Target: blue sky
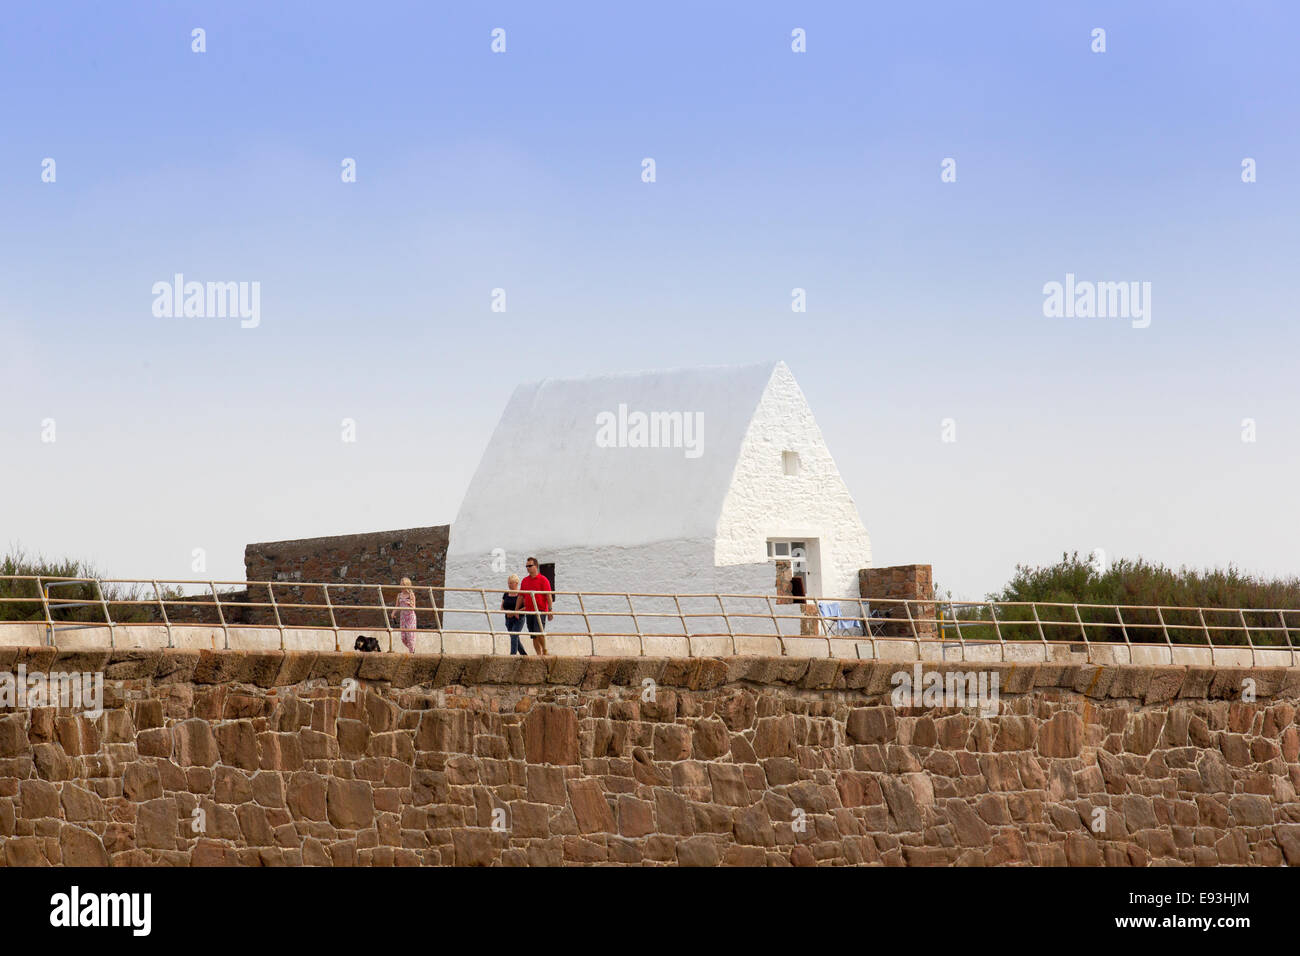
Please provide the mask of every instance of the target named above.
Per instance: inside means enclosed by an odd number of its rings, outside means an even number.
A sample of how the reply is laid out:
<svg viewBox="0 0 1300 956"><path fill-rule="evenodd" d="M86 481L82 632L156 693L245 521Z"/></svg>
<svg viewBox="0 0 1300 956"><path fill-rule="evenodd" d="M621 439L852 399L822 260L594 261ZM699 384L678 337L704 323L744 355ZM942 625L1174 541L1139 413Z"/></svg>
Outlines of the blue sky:
<svg viewBox="0 0 1300 956"><path fill-rule="evenodd" d="M5 7L0 34L0 379L4 384L1 544L90 558L115 575L190 577L192 549L206 549L209 575L240 579L245 542L449 522L513 386L544 376L785 359L801 384L871 533L877 564L932 562L939 583L966 598L997 588L1019 563L1050 562L1066 549L1281 574L1300 572L1295 296L1300 158L1295 6L1283 3L938 3L905 9L854 4L485 5L171 2ZM1095 281L1151 282L1151 327L1135 330L1126 319L1044 318L1042 286L1069 273ZM261 282L261 323L153 316L151 286L179 272L198 280ZM791 312L792 288L807 289L807 312ZM506 289L507 312L490 311L491 289ZM340 182L343 158L357 160L357 182ZM807 31L807 53L790 51L793 28ZM340 441L341 419L356 420L357 442ZM507 53L490 52L495 27L506 29ZM191 52L192 28L206 30L206 53ZM939 181L946 157L957 160L957 182ZM1257 183L1240 180L1245 157L1257 161ZM641 182L642 158L656 160L656 182ZM57 181L41 182L43 158L57 161ZM957 441L940 441L943 419L955 420ZM1106 29L1106 52L1091 52L1096 27ZM1257 441L1241 441L1244 418L1255 420ZM40 441L50 417L58 440Z"/></svg>

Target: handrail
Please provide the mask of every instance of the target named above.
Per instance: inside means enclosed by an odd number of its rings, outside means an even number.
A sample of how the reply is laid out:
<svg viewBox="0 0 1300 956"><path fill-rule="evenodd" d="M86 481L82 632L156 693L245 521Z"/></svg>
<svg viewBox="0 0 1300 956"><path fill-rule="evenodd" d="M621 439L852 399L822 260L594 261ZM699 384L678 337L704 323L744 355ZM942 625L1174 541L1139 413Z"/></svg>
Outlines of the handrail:
<svg viewBox="0 0 1300 956"><path fill-rule="evenodd" d="M1240 608L1021 601L962 601L944 598L824 597L722 592L674 593L549 590L554 619L551 636L581 638L592 655L600 652L599 638L635 638L644 656L647 638L686 637L687 656L696 656L694 640L719 638L734 653L743 653L747 638L775 639L785 656L792 641L824 643L827 656L860 656L868 644L873 658L879 641L904 641L921 651L925 644L942 644L969 660L972 646L994 645L1007 660L1007 647L1040 645L1045 659L1052 644L1082 644L1089 661L1098 647L1125 644L1130 662L1134 647L1165 648L1172 663L1176 647L1240 648L1257 661L1259 651L1285 650L1295 666L1297 648L1287 614L1300 615L1300 608ZM284 648L286 631L331 631L337 649L342 630L370 630L378 611L392 649L394 632L383 590L399 586L375 583L132 579L0 575L0 597L7 606L19 608L19 619L44 622L48 642L57 648L59 632L106 627L113 646L121 629L137 624L158 624L166 629L169 647L178 628L197 625L220 628L229 648L231 631L262 627L277 630ZM498 589L419 586L417 593L428 596L429 607L417 607L418 620L431 612L433 627L416 627L420 633L446 635L505 637L504 612L491 610L487 598ZM825 602L841 605L842 614L825 620L804 610ZM57 589L76 584L84 586L82 596L59 597ZM573 610L556 610L556 597L571 596ZM666 610L650 610L643 599L659 599ZM287 624L286 613L316 623ZM19 596L16 585L29 583L32 596ZM954 624L955 641L945 636L944 623ZM71 620L58 612L80 610Z"/></svg>

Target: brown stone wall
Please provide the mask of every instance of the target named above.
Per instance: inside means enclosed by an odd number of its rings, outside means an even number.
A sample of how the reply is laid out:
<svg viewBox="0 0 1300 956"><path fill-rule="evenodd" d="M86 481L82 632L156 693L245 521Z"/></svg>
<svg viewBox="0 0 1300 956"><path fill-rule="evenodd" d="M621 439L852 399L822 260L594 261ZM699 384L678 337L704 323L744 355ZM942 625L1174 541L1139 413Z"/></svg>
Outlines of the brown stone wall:
<svg viewBox="0 0 1300 956"><path fill-rule="evenodd" d="M789 658L669 659L454 657L307 652L71 651L0 648L0 669L105 671L106 713L96 720L48 708L0 712L0 854L7 865L520 864L1056 864L1300 864L1300 729L1296 724L1300 671L988 664L1001 682L1001 711L984 719L971 710L893 707L888 698L899 663ZM1239 701L1244 677L1254 678L1257 701ZM1096 808L1105 809L1105 827L1093 832Z"/></svg>
<svg viewBox="0 0 1300 956"><path fill-rule="evenodd" d="M431 606L429 588L440 589L444 586L449 525L391 531L251 544L245 550L246 581L291 582L291 587L275 588L275 602L280 605L281 622L287 626L330 626L329 610L296 607L292 605L327 604L323 589L292 585L296 582L385 585L382 602L395 608L401 577L409 577L416 587L417 609L417 624L421 629L440 626L434 606L443 607L440 590L435 590ZM381 603L376 588L331 588L328 599L335 605L335 616L340 627L386 627L381 612L347 611L347 605L376 605ZM243 624L274 625L276 612L269 608L243 608ZM266 587L250 587L248 601L270 603Z"/></svg>
<svg viewBox="0 0 1300 956"><path fill-rule="evenodd" d="M933 597L932 569L930 565L904 565L859 570L859 588L861 598L924 601L928 603L911 605L911 614L916 618L936 619L936 606L929 602ZM913 635L913 624L907 622L908 608L904 605L878 600L870 609L882 612L891 622L877 625L883 637L905 637ZM937 638L937 624L931 623L915 623L916 631L923 640ZM892 623L901 619L902 623Z"/></svg>
<svg viewBox="0 0 1300 956"><path fill-rule="evenodd" d="M223 605L221 612L215 607L212 594L198 594L179 599L187 603L168 603L166 611L168 623L176 624L218 626L224 617L226 624L245 623L245 608L240 605L248 601L247 589L230 592L220 592L220 599ZM152 620L160 622L164 619L155 606L148 609Z"/></svg>

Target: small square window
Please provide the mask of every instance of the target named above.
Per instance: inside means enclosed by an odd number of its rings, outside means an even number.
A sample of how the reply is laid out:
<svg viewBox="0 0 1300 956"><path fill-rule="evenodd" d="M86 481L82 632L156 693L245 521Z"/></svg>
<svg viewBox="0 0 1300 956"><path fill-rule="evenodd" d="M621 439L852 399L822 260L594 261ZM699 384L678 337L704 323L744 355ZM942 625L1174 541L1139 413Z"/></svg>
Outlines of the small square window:
<svg viewBox="0 0 1300 956"><path fill-rule="evenodd" d="M786 476L798 476L800 469L800 464L798 452L788 451L784 451L782 454L783 469Z"/></svg>

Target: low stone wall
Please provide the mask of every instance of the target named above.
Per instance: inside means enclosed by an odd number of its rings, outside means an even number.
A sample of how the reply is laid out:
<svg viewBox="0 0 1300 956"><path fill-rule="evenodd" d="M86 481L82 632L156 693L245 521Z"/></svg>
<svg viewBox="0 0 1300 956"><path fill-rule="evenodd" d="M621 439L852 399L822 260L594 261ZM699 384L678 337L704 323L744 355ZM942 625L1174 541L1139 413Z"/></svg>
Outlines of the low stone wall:
<svg viewBox="0 0 1300 956"><path fill-rule="evenodd" d="M334 617L340 627L385 627L382 612L350 610L346 605L380 605L380 592L374 587L331 587L329 602L322 588L304 587L293 582L384 585L383 603L395 608L401 579L408 576L416 587L417 624L423 628L437 627L445 580L449 525L250 544L245 549L246 581L286 582L292 585L275 591L281 621L287 626L329 626L329 610L299 606L335 604ZM275 624L275 611L268 607L243 608L238 623L257 625ZM271 603L267 587L250 584L247 600L256 603Z"/></svg>
<svg viewBox="0 0 1300 956"><path fill-rule="evenodd" d="M1300 730L1296 722L1300 669L980 664L1000 685L998 716L957 708L894 707L889 698L899 663L745 657L720 659L467 657L316 652L106 651L0 648L0 672L103 671L106 711L97 719L47 707L0 712L0 840L6 865L399 864L1031 864L1300 863ZM934 664L925 669L949 672L971 666Z"/></svg>

